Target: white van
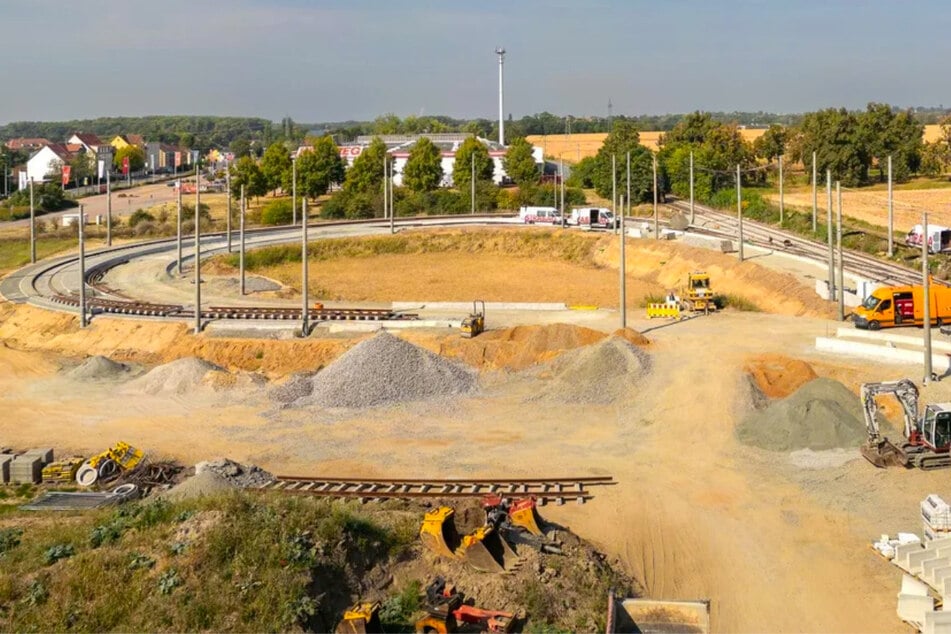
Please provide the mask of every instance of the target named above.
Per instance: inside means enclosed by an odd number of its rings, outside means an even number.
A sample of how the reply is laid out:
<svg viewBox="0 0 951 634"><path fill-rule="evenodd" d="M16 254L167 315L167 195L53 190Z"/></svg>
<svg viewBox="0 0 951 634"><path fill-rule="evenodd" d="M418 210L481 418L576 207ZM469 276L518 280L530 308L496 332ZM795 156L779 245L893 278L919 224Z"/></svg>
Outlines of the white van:
<svg viewBox="0 0 951 634"><path fill-rule="evenodd" d="M573 208L571 214L567 220L567 224L571 226L577 226L583 228L615 228L619 223L612 211L606 208L598 208L584 207L582 208Z"/></svg>
<svg viewBox="0 0 951 634"><path fill-rule="evenodd" d="M533 224L537 223L548 224L561 224L561 216L558 210L554 207L528 206L522 206L519 211L519 219L526 224Z"/></svg>

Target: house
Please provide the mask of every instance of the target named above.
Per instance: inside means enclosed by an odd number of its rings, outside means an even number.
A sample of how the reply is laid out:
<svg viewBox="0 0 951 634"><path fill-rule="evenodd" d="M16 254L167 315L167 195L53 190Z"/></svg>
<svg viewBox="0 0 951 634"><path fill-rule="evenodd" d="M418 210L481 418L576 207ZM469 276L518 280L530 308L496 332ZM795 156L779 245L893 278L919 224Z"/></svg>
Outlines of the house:
<svg viewBox="0 0 951 634"><path fill-rule="evenodd" d="M90 133L75 133L67 139L66 144L67 146L74 145L81 145L87 153L94 157L96 156L100 146L105 145L97 135Z"/></svg>
<svg viewBox="0 0 951 634"><path fill-rule="evenodd" d="M77 152L70 151L66 145L50 143L33 153L27 161L25 179L27 183L31 178L35 183L59 180L60 168L69 162L75 157ZM83 146L75 143L74 147L79 147L78 151L83 151Z"/></svg>
<svg viewBox="0 0 951 634"><path fill-rule="evenodd" d="M49 139L41 138L15 138L7 141L5 145L8 149L16 151L21 150L31 152L36 150L50 143Z"/></svg>
<svg viewBox="0 0 951 634"><path fill-rule="evenodd" d="M145 150L147 145L142 135L134 134L129 134L125 135L117 135L108 143L117 151L126 147L133 146L139 147Z"/></svg>

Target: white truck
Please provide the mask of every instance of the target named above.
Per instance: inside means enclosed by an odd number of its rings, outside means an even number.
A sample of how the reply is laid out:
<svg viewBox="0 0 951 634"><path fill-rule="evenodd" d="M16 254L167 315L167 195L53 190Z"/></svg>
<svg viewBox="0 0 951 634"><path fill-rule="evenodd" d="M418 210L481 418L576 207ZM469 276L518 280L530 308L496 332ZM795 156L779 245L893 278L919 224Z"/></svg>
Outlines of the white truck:
<svg viewBox="0 0 951 634"><path fill-rule="evenodd" d="M611 210L604 208L580 207L582 208L573 208L570 215L567 220L568 226L576 226L582 228L614 228L619 226L619 222Z"/></svg>
<svg viewBox="0 0 951 634"><path fill-rule="evenodd" d="M522 206L519 211L519 219L526 224L533 224L537 223L546 224L561 224L561 213L554 207L532 206Z"/></svg>
<svg viewBox="0 0 951 634"><path fill-rule="evenodd" d="M951 249L951 230L947 227L929 224L927 240L929 253L936 254ZM923 229L921 224L916 224L906 236L906 245L921 248L923 237Z"/></svg>

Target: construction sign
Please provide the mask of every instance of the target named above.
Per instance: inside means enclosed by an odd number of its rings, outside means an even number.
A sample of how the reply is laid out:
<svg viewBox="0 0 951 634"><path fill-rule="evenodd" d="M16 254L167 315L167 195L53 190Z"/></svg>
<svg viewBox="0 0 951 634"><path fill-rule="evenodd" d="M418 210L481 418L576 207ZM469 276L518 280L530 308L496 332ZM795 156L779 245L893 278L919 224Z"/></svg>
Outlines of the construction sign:
<svg viewBox="0 0 951 634"><path fill-rule="evenodd" d="M125 175L129 174L130 167L129 158L128 156L124 157L123 156L122 165L122 173Z"/></svg>
<svg viewBox="0 0 951 634"><path fill-rule="evenodd" d="M67 165L62 166L62 185L65 187L70 180L71 170L71 166Z"/></svg>

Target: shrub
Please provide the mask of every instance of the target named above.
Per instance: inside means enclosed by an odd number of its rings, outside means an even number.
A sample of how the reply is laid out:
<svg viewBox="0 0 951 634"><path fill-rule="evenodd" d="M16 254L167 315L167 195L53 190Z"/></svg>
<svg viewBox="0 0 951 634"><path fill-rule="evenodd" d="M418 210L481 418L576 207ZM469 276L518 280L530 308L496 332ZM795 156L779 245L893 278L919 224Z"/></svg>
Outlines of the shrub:
<svg viewBox="0 0 951 634"><path fill-rule="evenodd" d="M128 220L128 224L130 227L134 227L141 222L147 221L154 222L156 218L150 213L142 209L138 209L130 215Z"/></svg>
<svg viewBox="0 0 951 634"><path fill-rule="evenodd" d="M157 234L157 226L154 222L146 220L137 223L134 227L133 231L136 236L151 236Z"/></svg>
<svg viewBox="0 0 951 634"><path fill-rule="evenodd" d="M293 213L293 208L291 200L282 199L279 199L268 202L264 207L261 214L261 224L272 226L279 225L286 225L292 223Z"/></svg>

